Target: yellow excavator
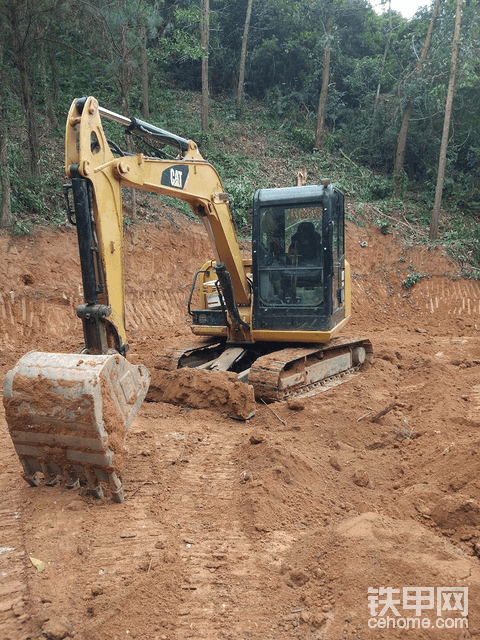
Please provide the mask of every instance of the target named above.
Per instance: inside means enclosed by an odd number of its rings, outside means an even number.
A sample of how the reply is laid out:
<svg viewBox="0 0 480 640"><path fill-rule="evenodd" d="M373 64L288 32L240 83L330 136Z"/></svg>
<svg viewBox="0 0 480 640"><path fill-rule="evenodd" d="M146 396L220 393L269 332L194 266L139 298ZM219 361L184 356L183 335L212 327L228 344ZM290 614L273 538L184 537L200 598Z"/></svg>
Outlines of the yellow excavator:
<svg viewBox="0 0 480 640"><path fill-rule="evenodd" d="M88 492L102 499L107 486L116 502L123 501L122 473L125 436L148 390L150 375L146 367L131 364L126 358L128 347L125 329L124 300L122 186L167 195L187 202L206 227L215 255L195 275L188 306L194 334L200 337L196 346L183 349L173 347L158 354L156 367L171 371L184 367L231 371L254 388L256 397L269 402L316 389L374 360L370 340L336 338L350 317L350 269L345 257L344 196L328 179L323 184L259 190L253 196L252 258L242 258L226 193L216 169L203 158L195 143L135 118L129 118L100 107L94 96L73 100L66 123L66 173L72 184L65 186L68 218L77 228L84 298L76 313L82 319L85 347L80 354L28 353L6 374L3 397L8 427L27 482L36 487L43 481L51 486L65 480L68 486L86 486ZM124 126L127 133L141 138L152 151L128 155L105 136L102 117ZM176 156L165 154L165 146L176 148Z"/></svg>

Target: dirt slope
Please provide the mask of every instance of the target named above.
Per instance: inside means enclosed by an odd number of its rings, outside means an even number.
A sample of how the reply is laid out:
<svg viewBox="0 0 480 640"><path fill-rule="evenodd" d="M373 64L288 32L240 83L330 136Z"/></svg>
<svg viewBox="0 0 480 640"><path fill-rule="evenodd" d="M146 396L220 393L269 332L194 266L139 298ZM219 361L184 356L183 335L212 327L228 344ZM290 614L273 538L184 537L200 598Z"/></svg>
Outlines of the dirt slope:
<svg viewBox="0 0 480 640"><path fill-rule="evenodd" d="M456 268L439 250L403 247L393 236L350 224L347 228L348 254L353 273L354 314L346 335L368 336L374 344L376 362L349 382L302 401L257 406L255 418L245 423L233 420L219 410L183 408L154 402L144 404L129 433L125 503L101 502L61 487L32 489L24 483L2 413L0 417L0 638L181 640L185 638L283 640L299 639L470 638L480 634L479 585L480 459L480 287L477 282L451 278ZM74 231L43 231L24 239L0 238L0 367L3 374L28 350L78 351L82 344L81 325L74 312L81 299L79 264ZM191 341L186 306L192 275L209 256L205 232L199 224L177 217L159 224L138 223L126 235L127 310L131 360L152 366L157 348ZM403 619L416 617L417 610L401 608L403 587L469 587L468 629L459 629L460 596L442 600L451 606L441 614L457 623L457 629L419 628L414 630L372 628L368 589L400 589L390 593ZM427 598L418 618L437 623L436 605ZM401 286L409 273L430 274L408 290ZM41 573L31 564L30 555L47 564ZM391 607L385 615L397 618Z"/></svg>

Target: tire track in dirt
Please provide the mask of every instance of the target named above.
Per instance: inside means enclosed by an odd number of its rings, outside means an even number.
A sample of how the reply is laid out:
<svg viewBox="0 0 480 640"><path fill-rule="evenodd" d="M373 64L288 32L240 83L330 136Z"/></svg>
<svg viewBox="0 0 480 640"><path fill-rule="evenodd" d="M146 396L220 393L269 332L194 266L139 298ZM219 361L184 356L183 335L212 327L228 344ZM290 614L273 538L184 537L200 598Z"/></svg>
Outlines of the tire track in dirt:
<svg viewBox="0 0 480 640"><path fill-rule="evenodd" d="M469 317L475 320L480 316L480 284L476 281L451 281L434 277L430 279L423 279L412 287L405 289L393 296L386 286L377 282L364 281L358 278L352 280L352 296L354 301L367 301L371 304L377 304L383 306L383 301L389 297L389 307L393 308L401 306L404 310L402 298L407 297L418 304L417 315L426 314L428 318L436 315L458 317Z"/></svg>
<svg viewBox="0 0 480 640"><path fill-rule="evenodd" d="M73 333L81 334L81 324L76 315L76 308L80 301L73 296L67 296L59 292L54 296L50 297L42 292L17 292L13 290L0 292L0 344L12 348L19 344L28 344L38 336L47 334L57 340ZM32 347L25 347L26 351Z"/></svg>
<svg viewBox="0 0 480 640"><path fill-rule="evenodd" d="M86 594L86 611L89 621L85 627L86 637L101 640L125 637L152 639L157 637L157 631L169 629L169 615L174 616L177 587L170 583L171 569L176 560L175 553L171 550L174 546L162 508L165 498L161 479L161 467L165 465L164 460L154 454L152 440L145 441L145 434L142 430L129 434L127 440L129 453L123 478L126 495L125 503L118 505L107 502L103 505L94 502L94 509L88 521L88 529L81 542L85 550L84 583L80 591Z"/></svg>
<svg viewBox="0 0 480 640"><path fill-rule="evenodd" d="M480 286L478 282L474 281L447 281L443 280L429 282L427 279L420 288L421 295L425 300L427 312L433 314L438 311L447 308L449 314L456 316L472 316L480 314Z"/></svg>
<svg viewBox="0 0 480 640"><path fill-rule="evenodd" d="M18 494L9 491L9 505L25 504L26 527L22 528L16 519L17 507L1 511L0 545L22 550L14 557L12 552L8 554L8 570L3 568L3 556L0 552L0 604L8 597L10 608L0 606L0 636L2 640L21 640L42 635L54 638L68 636L98 640L110 640L126 637L154 640L160 631L168 632L173 626L178 590L175 578L177 555L171 551L175 545L162 505L166 500L160 472L171 463L154 454L153 435L134 430L127 440L130 451L123 477L127 498L121 505L112 502L107 492L104 502L85 495L83 491L69 490L63 486L30 488L19 479L18 464L11 464L8 480L0 473L1 488L15 482L19 485ZM22 633L22 596L26 589L25 565L29 566L28 597L26 604L31 603L37 635ZM46 563L45 571L39 574L29 564L24 549ZM8 438L6 424L1 436Z"/></svg>
<svg viewBox="0 0 480 640"><path fill-rule="evenodd" d="M161 297L156 295L146 294L141 295L136 294L129 296L125 304L126 312L126 321L128 328L136 331L140 329L144 331L149 329L153 332L154 328L160 324L162 328L183 325L185 322L186 311L187 307L185 293L176 293L162 292Z"/></svg>
<svg viewBox="0 0 480 640"><path fill-rule="evenodd" d="M0 627L3 633L2 638L15 640L28 636L24 626L28 619L25 609L25 603L24 596L27 597L27 586L24 574L26 557L23 542L21 528L19 524L20 512L13 508L0 510ZM19 490L13 490L9 496L9 502L17 505L21 503ZM0 483L4 479L0 475Z"/></svg>
<svg viewBox="0 0 480 640"><path fill-rule="evenodd" d="M470 392L472 401L469 410L467 417L468 420L475 424L480 424L480 385L477 384L471 387Z"/></svg>
<svg viewBox="0 0 480 640"><path fill-rule="evenodd" d="M258 549L252 550L251 543L243 531L240 522L235 516L237 505L236 486L239 482L239 473L234 461L235 442L232 434L223 424L223 431L219 428L211 431L192 449L172 498L175 520L179 525L181 533L180 547L181 559L184 570L184 581L181 587L185 594L176 628L176 640L191 638L199 639L236 638L247 636L267 639L271 628L266 614L265 591L268 569L260 570ZM182 450L181 438L170 438L171 445L176 442L177 452Z"/></svg>

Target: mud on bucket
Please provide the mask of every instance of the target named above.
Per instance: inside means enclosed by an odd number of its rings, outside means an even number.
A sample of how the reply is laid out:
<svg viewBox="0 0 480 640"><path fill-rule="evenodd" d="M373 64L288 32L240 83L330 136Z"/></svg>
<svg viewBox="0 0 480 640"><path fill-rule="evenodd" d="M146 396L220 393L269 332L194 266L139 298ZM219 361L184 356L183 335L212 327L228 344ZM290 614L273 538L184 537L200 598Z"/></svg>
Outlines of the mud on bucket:
<svg viewBox="0 0 480 640"><path fill-rule="evenodd" d="M25 480L34 487L41 483L39 473L43 474L46 484L55 485L63 476L68 486L86 485L89 492L103 499L103 482L109 485L114 502L122 502L124 498L121 476L124 464L124 443L127 432L146 395L150 380L150 374L144 365L133 365L120 355L80 355L34 352L27 353L5 376L3 395L7 424L17 453L23 466Z"/></svg>

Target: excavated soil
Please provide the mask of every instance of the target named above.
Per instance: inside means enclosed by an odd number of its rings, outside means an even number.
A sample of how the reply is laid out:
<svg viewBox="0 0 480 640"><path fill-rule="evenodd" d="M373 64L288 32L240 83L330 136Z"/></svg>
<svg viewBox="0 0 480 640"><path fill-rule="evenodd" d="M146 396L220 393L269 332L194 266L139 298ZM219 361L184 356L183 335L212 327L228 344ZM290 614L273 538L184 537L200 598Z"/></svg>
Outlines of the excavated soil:
<svg viewBox="0 0 480 640"><path fill-rule="evenodd" d="M193 397L180 407L150 397L134 421L126 441L125 503L98 500L62 486L33 488L24 483L2 411L0 418L0 639L5 640L48 639L123 640L243 639L272 640L315 639L468 638L480 635L480 533L480 284L454 277L456 267L438 250L408 246L375 228L347 226L348 256L352 266L353 317L344 335L371 338L376 361L349 381L315 396L270 404L257 403L255 416L247 423L233 419L219 392L202 389L200 405ZM82 329L74 310L81 301L79 262L74 230L43 230L23 239L0 235L0 366L3 375L28 350L78 353L82 345ZM192 340L186 309L193 274L211 254L201 225L173 214L162 222L134 224L126 233L126 308L131 361L154 369L155 355L162 347L182 346ZM408 290L401 285L409 273L425 276ZM464 612L468 586L468 617Z"/></svg>

